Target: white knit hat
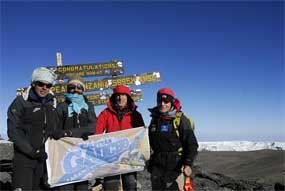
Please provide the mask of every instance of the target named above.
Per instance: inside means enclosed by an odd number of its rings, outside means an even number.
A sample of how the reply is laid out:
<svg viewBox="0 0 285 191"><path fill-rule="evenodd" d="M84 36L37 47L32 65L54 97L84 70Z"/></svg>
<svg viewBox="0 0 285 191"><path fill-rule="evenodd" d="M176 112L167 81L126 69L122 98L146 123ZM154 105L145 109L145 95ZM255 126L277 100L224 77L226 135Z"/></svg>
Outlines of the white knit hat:
<svg viewBox="0 0 285 191"><path fill-rule="evenodd" d="M85 84L83 83L83 79L82 81L79 77L79 79L72 79L68 81L68 84L75 84L73 85L79 84L83 87L83 91L85 91Z"/></svg>
<svg viewBox="0 0 285 191"><path fill-rule="evenodd" d="M40 81L46 83L52 84L54 85L56 81L56 74L52 71L44 67L40 67L38 68L37 68L33 71L32 76L32 82Z"/></svg>

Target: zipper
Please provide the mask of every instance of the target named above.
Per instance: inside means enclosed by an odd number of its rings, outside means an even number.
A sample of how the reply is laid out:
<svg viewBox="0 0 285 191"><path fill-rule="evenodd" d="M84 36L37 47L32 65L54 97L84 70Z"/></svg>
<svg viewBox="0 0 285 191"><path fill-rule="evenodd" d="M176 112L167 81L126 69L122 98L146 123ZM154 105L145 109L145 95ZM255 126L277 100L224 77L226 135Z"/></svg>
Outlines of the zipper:
<svg viewBox="0 0 285 191"><path fill-rule="evenodd" d="M77 120L78 128L82 127L80 125L79 115L77 116Z"/></svg>
<svg viewBox="0 0 285 191"><path fill-rule="evenodd" d="M47 114L46 109L43 105L42 107L44 111L44 128L42 132L43 134L42 142L44 145L45 141L46 128L47 124Z"/></svg>
<svg viewBox="0 0 285 191"><path fill-rule="evenodd" d="M120 122L119 120L120 125L118 126L120 126L120 130L122 130L122 122L123 118Z"/></svg>

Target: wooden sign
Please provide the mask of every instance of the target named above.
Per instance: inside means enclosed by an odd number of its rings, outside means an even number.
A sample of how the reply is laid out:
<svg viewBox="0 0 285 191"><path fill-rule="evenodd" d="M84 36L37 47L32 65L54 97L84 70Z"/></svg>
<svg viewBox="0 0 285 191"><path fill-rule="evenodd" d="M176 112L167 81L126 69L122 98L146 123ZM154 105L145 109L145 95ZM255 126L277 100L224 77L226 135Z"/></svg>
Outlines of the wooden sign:
<svg viewBox="0 0 285 191"><path fill-rule="evenodd" d="M146 73L137 75L137 74L132 75L128 76L121 76L110 78L100 79L102 80L88 81L84 82L85 86L85 92L97 91L116 87L118 85L128 85L126 86L141 85L151 83L159 82L161 81L159 72L154 72L150 73ZM58 84L52 87L51 89L56 95L66 93L66 83L64 84Z"/></svg>
<svg viewBox="0 0 285 191"><path fill-rule="evenodd" d="M54 70L58 77L58 79L66 79L71 78L74 76L86 77L93 76L103 76L107 75L110 76L114 76L124 74L123 65L124 64L120 61L109 61L111 62L97 63L84 64L76 65L68 65L53 67L48 67L49 69Z"/></svg>

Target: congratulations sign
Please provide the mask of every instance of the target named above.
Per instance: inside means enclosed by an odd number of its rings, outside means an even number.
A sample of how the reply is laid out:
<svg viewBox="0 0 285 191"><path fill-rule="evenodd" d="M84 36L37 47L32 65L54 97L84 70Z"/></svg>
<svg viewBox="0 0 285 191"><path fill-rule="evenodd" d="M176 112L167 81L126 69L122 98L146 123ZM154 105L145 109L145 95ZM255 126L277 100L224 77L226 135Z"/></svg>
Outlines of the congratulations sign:
<svg viewBox="0 0 285 191"><path fill-rule="evenodd" d="M149 159L150 152L147 129L143 127L99 135L90 136L88 140L84 141L80 138L76 138L66 137L56 141L57 140L49 139L46 143L46 150L48 154L47 166L48 174L48 183L52 187L88 180L100 177L110 176L118 174L122 174L130 172L143 170L145 165L145 161Z"/></svg>
<svg viewBox="0 0 285 191"><path fill-rule="evenodd" d="M111 62L97 63L83 64L77 65L73 65L57 66L56 68L52 67L48 67L51 69L55 70L56 74L57 74L59 79L63 79L73 77L74 75L83 77L94 76L114 75L120 75L124 73L123 64L121 61L109 61Z"/></svg>

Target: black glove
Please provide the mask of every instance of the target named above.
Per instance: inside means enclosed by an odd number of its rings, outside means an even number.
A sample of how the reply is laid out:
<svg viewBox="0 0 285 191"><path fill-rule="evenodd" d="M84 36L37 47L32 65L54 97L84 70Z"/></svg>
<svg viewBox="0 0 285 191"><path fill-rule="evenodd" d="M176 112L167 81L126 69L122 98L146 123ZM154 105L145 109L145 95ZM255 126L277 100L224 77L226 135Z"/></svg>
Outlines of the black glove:
<svg viewBox="0 0 285 191"><path fill-rule="evenodd" d="M33 150L29 155L31 158L36 159L39 161L44 162L48 157L47 153L45 151L41 150L37 149L39 150Z"/></svg>
<svg viewBox="0 0 285 191"><path fill-rule="evenodd" d="M56 140L60 139L60 138L64 137L64 133L63 130L56 130L52 133L51 137Z"/></svg>
<svg viewBox="0 0 285 191"><path fill-rule="evenodd" d="M81 136L81 137L84 141L88 140L88 136L92 134L90 133L83 133Z"/></svg>
<svg viewBox="0 0 285 191"><path fill-rule="evenodd" d="M56 130L52 133L51 137L56 140L57 140L63 137L70 137L72 134L73 133L69 130Z"/></svg>

